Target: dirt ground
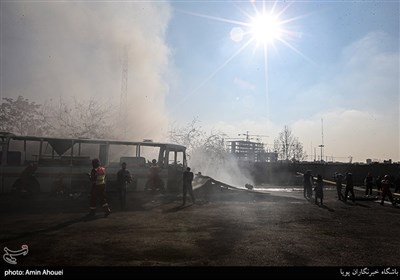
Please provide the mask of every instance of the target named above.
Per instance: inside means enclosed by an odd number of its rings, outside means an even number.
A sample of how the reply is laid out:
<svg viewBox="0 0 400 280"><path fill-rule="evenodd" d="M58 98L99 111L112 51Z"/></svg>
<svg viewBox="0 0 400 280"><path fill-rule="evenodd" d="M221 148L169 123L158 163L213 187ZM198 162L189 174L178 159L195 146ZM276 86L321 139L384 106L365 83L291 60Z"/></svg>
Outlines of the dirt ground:
<svg viewBox="0 0 400 280"><path fill-rule="evenodd" d="M388 266L399 267L400 229L399 224L400 210L387 203L383 206L372 200L358 200L354 203L337 201L334 190L325 190L325 207L320 207L305 199L301 191L286 192L276 191L261 195L251 193L223 190L206 197L197 196L197 204L180 207L181 197L166 196L151 197L136 193L129 193L126 211L120 211L116 195L110 197L112 214L105 219L100 211L94 220L84 218L87 212L87 196L76 198L54 197L44 194L29 198L16 197L8 195L0 196L0 216L1 222L0 247L18 251L24 243L29 246L29 254L17 257L19 266L200 266ZM360 191L356 196L363 197Z"/></svg>

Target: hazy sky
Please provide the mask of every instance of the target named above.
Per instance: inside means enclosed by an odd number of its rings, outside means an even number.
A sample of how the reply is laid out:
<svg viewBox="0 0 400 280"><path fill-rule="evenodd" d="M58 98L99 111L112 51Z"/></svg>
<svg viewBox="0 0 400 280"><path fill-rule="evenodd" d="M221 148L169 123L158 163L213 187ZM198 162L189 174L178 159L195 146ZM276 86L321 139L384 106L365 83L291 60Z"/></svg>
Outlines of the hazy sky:
<svg viewBox="0 0 400 280"><path fill-rule="evenodd" d="M399 1L234 1L134 1L130 2L60 1L1 1L1 96L22 96L39 102L61 96L89 96L94 94L119 105L121 90L122 55L124 46L129 46L128 101L130 105L130 127L137 139L166 136L171 123L184 124L197 117L205 129L220 130L233 137L246 132L256 135L270 135L262 141L271 144L284 125L288 125L303 144L309 156L321 143L321 117L324 124L324 154L344 161L351 155L355 161L363 161L367 158L400 160L399 122L399 24ZM264 31L268 38L266 42L257 36L257 26L249 24L263 11L274 16L276 21L269 21L267 25L278 27Z"/></svg>

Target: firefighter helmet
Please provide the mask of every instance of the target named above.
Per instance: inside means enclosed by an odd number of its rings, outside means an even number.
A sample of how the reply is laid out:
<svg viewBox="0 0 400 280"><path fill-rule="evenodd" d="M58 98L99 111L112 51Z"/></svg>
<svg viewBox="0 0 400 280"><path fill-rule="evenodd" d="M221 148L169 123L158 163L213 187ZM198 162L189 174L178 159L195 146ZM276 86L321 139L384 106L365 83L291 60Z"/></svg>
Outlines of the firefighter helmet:
<svg viewBox="0 0 400 280"><path fill-rule="evenodd" d="M95 168L96 167L100 165L100 160L96 158L92 160L92 164Z"/></svg>

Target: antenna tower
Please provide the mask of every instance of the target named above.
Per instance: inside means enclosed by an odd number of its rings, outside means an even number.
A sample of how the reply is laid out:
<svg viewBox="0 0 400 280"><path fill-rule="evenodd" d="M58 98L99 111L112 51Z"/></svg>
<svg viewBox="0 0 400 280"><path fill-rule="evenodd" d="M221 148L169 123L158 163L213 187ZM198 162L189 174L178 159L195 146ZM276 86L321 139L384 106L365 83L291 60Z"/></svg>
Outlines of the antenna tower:
<svg viewBox="0 0 400 280"><path fill-rule="evenodd" d="M322 128L321 132L322 140L322 144L318 146L321 148L321 163L323 160L323 152L324 144L323 129L323 118L321 118L321 130Z"/></svg>
<svg viewBox="0 0 400 280"><path fill-rule="evenodd" d="M123 137L126 137L126 127L128 103L128 99L127 95L128 91L128 47L126 46L125 45L124 50L122 64L122 72L121 89L120 102L119 115L120 125L122 125L122 129Z"/></svg>

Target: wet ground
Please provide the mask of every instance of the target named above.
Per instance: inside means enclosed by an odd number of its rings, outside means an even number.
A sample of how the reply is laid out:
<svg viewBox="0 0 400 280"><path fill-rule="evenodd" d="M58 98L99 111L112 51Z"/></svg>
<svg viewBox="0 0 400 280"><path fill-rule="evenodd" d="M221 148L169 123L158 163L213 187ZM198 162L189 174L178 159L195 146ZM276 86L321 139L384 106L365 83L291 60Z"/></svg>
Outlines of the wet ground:
<svg viewBox="0 0 400 280"><path fill-rule="evenodd" d="M219 190L208 195L197 192L197 204L181 207L181 198L172 196L147 196L130 192L126 211L119 210L117 196L111 196L110 202L113 213L105 219L99 211L95 219L83 218L87 212L87 195L76 198L52 197L46 194L25 198L5 195L0 197L0 247L18 251L24 243L29 246L29 254L17 257L18 265L27 266L215 266L400 266L399 250L400 246L400 210L387 203L382 206L374 200L362 199L362 192L356 192L358 199L355 203L338 201L334 190L325 190L324 206L315 205L313 200L305 200L302 191L264 190L264 194Z"/></svg>

